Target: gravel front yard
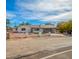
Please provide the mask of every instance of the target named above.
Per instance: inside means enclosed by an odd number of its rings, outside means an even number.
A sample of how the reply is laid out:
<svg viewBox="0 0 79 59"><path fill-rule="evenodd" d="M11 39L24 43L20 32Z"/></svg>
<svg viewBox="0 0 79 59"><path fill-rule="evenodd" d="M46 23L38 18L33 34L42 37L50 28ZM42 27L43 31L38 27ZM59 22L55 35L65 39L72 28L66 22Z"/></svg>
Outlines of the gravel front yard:
<svg viewBox="0 0 79 59"><path fill-rule="evenodd" d="M22 39L16 40L18 39L12 40L7 40L6 44L7 48L6 50L7 52L7 57L13 57L25 54L27 54L35 52L42 50L54 49L54 48L67 45L71 45L72 40L71 39L73 38L69 37L41 37L33 38L34 37L30 38Z"/></svg>

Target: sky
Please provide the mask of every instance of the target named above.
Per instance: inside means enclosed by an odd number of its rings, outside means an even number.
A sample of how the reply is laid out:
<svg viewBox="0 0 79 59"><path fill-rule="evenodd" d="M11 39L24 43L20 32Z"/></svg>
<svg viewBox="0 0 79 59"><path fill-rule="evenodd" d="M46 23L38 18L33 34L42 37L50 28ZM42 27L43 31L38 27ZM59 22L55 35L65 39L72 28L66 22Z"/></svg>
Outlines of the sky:
<svg viewBox="0 0 79 59"><path fill-rule="evenodd" d="M24 22L28 22L34 25L44 24L45 23L49 22L53 24L56 24L62 21L67 21L71 19L72 17L72 0L6 0L6 9L7 13L5 14L7 14L6 18L11 20L11 26L19 25L20 23Z"/></svg>

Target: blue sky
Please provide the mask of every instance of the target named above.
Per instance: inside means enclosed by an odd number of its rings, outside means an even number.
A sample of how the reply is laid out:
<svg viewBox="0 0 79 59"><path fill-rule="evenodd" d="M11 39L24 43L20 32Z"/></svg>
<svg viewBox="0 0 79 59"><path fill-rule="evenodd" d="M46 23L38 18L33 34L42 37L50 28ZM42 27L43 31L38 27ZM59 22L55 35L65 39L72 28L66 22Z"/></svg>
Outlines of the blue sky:
<svg viewBox="0 0 79 59"><path fill-rule="evenodd" d="M71 0L6 0L6 5L7 15L7 19L10 19L11 21L11 26L14 26L16 24L17 25L23 22L28 22L35 25L43 24L49 22L54 23L52 24L57 24L57 23L62 21L66 21L72 18L72 14L71 16L72 12L72 4Z"/></svg>

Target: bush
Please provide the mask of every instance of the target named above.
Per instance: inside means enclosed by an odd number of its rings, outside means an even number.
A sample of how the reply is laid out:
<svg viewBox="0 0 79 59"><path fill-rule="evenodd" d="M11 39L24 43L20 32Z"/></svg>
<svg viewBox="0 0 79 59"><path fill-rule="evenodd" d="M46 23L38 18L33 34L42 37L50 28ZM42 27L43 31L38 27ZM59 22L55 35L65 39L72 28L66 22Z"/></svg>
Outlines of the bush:
<svg viewBox="0 0 79 59"><path fill-rule="evenodd" d="M57 29L60 30L58 31L62 33L65 32L69 34L73 33L72 32L72 21L70 20L71 21L63 22L62 22L57 25Z"/></svg>

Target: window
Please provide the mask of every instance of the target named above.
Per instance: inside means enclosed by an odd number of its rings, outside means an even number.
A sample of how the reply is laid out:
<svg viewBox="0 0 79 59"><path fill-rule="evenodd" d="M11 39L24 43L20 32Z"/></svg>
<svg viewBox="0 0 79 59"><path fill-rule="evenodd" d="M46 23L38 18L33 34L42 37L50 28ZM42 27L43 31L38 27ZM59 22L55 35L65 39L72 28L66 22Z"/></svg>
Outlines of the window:
<svg viewBox="0 0 79 59"><path fill-rule="evenodd" d="M20 30L24 31L27 29L23 28Z"/></svg>
<svg viewBox="0 0 79 59"><path fill-rule="evenodd" d="M37 31L39 31L39 28L34 29Z"/></svg>

